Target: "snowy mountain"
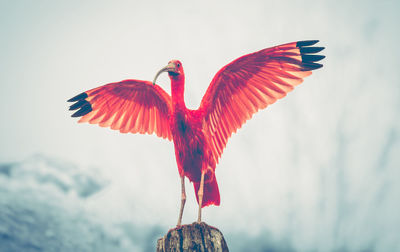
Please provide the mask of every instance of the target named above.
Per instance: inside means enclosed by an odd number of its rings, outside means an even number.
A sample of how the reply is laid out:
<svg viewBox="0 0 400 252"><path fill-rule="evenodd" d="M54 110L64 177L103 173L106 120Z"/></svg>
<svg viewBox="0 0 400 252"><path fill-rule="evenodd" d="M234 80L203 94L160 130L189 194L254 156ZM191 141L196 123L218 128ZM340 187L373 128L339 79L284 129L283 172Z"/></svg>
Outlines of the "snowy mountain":
<svg viewBox="0 0 400 252"><path fill-rule="evenodd" d="M161 234L161 229L150 227L134 227L128 223L112 223L94 217L92 210L85 209L89 200L97 193L106 187L107 183L95 169L83 170L69 163L39 155L37 155L20 162L0 165L0 251L134 251L152 251L155 238Z"/></svg>

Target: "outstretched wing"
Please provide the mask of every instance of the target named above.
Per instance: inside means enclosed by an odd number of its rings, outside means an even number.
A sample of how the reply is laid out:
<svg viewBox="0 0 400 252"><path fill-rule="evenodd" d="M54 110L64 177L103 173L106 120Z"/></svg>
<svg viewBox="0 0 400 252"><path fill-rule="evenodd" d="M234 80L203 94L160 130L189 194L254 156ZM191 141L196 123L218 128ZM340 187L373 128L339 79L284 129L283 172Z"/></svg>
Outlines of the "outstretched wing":
<svg viewBox="0 0 400 252"><path fill-rule="evenodd" d="M251 118L253 114L259 110L264 108L273 103L278 99L282 98L296 86L303 82L303 78L311 75L311 71L322 67L322 64L314 63L321 60L326 56L314 55L325 48L312 46L319 41L314 39L311 41L302 41L290 43L266 49L240 57L222 68L214 77L203 98L199 109L204 112L204 121L205 129L211 139L210 144L212 146L215 162L217 162L225 147L228 139L232 134L237 131L245 121Z"/></svg>
<svg viewBox="0 0 400 252"><path fill-rule="evenodd" d="M70 110L78 110L71 117L81 117L79 122L88 122L92 124L98 124L103 127L109 127L114 130L118 130L122 133L146 133L150 134L155 133L157 136L171 140L172 136L169 124L169 118L171 110L171 97L162 88L147 81L135 80L126 80L109 84L95 88L80 94L68 100L68 102L76 102L70 106Z"/></svg>

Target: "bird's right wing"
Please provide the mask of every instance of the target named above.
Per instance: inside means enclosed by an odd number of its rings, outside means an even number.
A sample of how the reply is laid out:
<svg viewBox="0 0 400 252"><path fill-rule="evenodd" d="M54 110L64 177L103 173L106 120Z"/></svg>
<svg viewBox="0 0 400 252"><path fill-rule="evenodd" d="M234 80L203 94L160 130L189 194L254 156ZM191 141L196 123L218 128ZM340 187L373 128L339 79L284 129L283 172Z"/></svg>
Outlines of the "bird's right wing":
<svg viewBox="0 0 400 252"><path fill-rule="evenodd" d="M81 117L79 122L88 122L92 124L98 124L103 127L110 127L111 129L118 130L122 133L146 133L150 134L155 133L157 136L171 140L172 136L169 121L171 110L171 97L159 86L147 81L135 80L124 80L124 81L113 83L98 87L82 93L68 100L68 102L76 102L70 106L70 110L78 110L71 117Z"/></svg>
<svg viewBox="0 0 400 252"><path fill-rule="evenodd" d="M324 49L323 47L315 47L317 40L312 41L299 41L281 45L261 50L241 57L233 61L221 69L214 77L203 98L199 110L204 114L204 127L210 138L210 144L212 148L214 156L214 161L217 163L225 147L229 137L240 128L245 121L251 118L254 113L272 104L278 99L282 98L296 86L302 83L303 79L311 74L311 71L323 66L317 62L326 56L314 55Z"/></svg>

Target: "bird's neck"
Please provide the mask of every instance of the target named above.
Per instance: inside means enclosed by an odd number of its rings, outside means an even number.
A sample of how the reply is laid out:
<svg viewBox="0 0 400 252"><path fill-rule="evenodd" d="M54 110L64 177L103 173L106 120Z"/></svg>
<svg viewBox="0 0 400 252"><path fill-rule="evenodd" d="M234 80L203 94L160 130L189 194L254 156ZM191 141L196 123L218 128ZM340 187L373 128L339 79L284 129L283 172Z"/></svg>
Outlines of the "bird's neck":
<svg viewBox="0 0 400 252"><path fill-rule="evenodd" d="M174 110L185 110L186 106L184 100L184 75L179 75L177 76L172 76L170 77L171 81L171 93L173 106Z"/></svg>

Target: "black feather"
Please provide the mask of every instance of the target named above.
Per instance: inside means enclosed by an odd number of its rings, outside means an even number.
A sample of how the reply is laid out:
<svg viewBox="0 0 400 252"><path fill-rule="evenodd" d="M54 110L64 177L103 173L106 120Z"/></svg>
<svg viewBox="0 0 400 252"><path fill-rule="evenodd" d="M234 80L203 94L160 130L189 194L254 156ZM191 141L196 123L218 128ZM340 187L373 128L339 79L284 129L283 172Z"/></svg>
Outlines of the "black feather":
<svg viewBox="0 0 400 252"><path fill-rule="evenodd" d="M89 103L85 100L80 100L78 101L74 104L70 106L69 110L75 110L81 107L86 103Z"/></svg>
<svg viewBox="0 0 400 252"><path fill-rule="evenodd" d="M301 55L302 59L303 62L306 63L316 62L321 60L325 58L325 56L323 55Z"/></svg>
<svg viewBox="0 0 400 252"><path fill-rule="evenodd" d="M317 63L308 62L304 62L300 65L302 66L302 71L308 71L318 69L322 67L324 65Z"/></svg>
<svg viewBox="0 0 400 252"><path fill-rule="evenodd" d="M300 47L300 53L302 54L306 54L317 53L323 50L324 49L326 48L323 47Z"/></svg>
<svg viewBox="0 0 400 252"><path fill-rule="evenodd" d="M74 113L71 117L78 117L83 116L87 114L92 111L92 107L90 103L88 102L84 104L78 111Z"/></svg>
<svg viewBox="0 0 400 252"><path fill-rule="evenodd" d="M296 43L296 47L310 46L315 44L320 41L318 40L307 40L305 41L299 41Z"/></svg>
<svg viewBox="0 0 400 252"><path fill-rule="evenodd" d="M84 92L80 94L79 94L76 96L66 101L68 102L72 102L87 98L89 96Z"/></svg>

